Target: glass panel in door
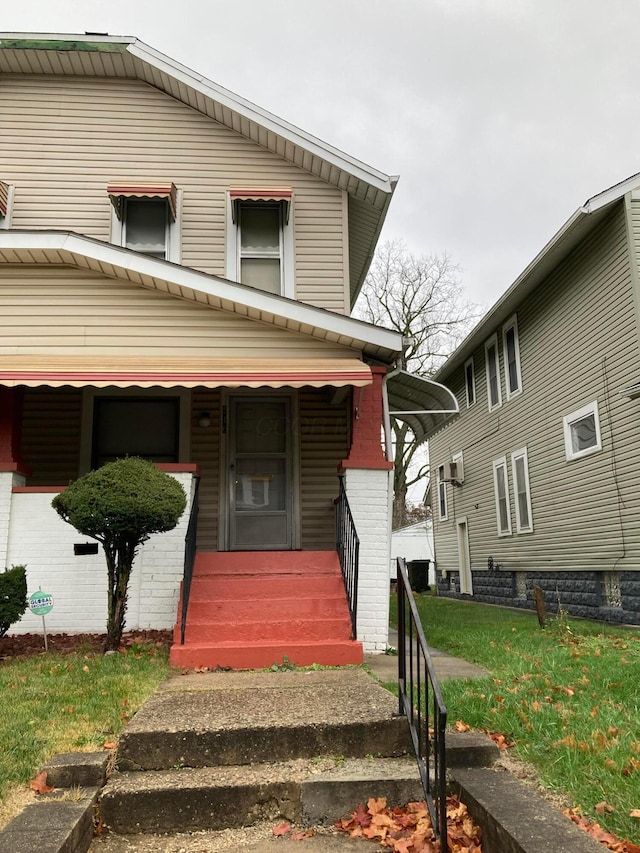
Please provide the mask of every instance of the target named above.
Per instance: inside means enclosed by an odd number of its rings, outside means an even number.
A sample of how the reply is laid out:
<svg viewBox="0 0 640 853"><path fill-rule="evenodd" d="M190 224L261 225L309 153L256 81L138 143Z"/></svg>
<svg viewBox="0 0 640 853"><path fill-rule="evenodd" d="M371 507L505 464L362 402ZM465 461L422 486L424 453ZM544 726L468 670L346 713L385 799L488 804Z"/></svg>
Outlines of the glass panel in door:
<svg viewBox="0 0 640 853"><path fill-rule="evenodd" d="M236 398L231 400L229 429L230 439L230 550L284 550L292 547L292 500L289 399Z"/></svg>

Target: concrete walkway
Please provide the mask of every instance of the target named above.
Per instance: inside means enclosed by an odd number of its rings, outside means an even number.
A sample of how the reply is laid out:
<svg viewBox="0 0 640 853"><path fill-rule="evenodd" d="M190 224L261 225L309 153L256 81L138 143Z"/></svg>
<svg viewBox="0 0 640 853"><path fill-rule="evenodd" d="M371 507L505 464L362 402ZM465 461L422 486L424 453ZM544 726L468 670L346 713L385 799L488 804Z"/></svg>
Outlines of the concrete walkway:
<svg viewBox="0 0 640 853"><path fill-rule="evenodd" d="M461 658L455 657L445 652L430 647L430 653L438 680L481 678L491 675L488 671ZM397 682L398 660L396 655L378 654L366 654L365 663L375 677L384 684ZM389 646L396 650L398 646L398 636L396 630L389 628Z"/></svg>

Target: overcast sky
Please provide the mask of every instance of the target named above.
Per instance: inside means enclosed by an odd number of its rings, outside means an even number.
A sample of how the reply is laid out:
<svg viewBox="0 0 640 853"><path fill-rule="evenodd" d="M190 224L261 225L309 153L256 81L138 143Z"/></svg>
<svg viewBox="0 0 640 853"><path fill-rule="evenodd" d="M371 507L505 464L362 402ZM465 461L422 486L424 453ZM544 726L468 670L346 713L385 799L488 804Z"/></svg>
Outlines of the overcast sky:
<svg viewBox="0 0 640 853"><path fill-rule="evenodd" d="M382 238L401 237L415 253L446 252L460 265L467 296L488 306L502 293L576 208L588 198L640 169L639 46L640 3L633 0L179 0L24 0L2 6L0 29L10 32L65 32L104 31L114 35L132 35L218 83L388 174L401 175Z"/></svg>

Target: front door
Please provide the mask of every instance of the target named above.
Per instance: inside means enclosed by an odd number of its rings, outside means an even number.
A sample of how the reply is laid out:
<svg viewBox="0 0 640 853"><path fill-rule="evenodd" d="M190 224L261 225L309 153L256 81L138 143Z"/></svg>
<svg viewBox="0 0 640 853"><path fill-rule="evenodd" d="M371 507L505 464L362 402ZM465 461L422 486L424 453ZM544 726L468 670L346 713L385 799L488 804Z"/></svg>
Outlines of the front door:
<svg viewBox="0 0 640 853"><path fill-rule="evenodd" d="M229 399L229 467L230 477L229 550L286 550L292 548L293 534L293 515L291 401L288 397L237 397Z"/></svg>

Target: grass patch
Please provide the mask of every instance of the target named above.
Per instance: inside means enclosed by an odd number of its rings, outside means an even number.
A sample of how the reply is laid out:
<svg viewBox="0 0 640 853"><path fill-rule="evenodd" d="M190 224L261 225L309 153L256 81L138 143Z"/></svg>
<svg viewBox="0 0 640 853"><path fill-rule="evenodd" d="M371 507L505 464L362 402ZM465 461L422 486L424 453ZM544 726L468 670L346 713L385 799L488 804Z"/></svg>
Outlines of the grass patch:
<svg viewBox="0 0 640 853"><path fill-rule="evenodd" d="M636 630L622 629L582 620L553 619L545 631L539 628L535 615L483 605L421 595L415 598L429 644L489 669L493 677L469 681L446 681L441 685L451 725L458 719L477 729L501 733L515 743L514 753L535 767L544 785L562 794L583 810L584 814L618 836L638 842L640 835L640 821L629 816L630 810L640 808L640 635ZM615 810L600 815L593 808L604 801Z"/></svg>
<svg viewBox="0 0 640 853"><path fill-rule="evenodd" d="M0 665L0 801L28 782L49 758L60 752L101 750L105 742L112 741L130 718L168 673L167 648L154 644L135 646L114 655L91 653L60 654L52 653L13 659Z"/></svg>

